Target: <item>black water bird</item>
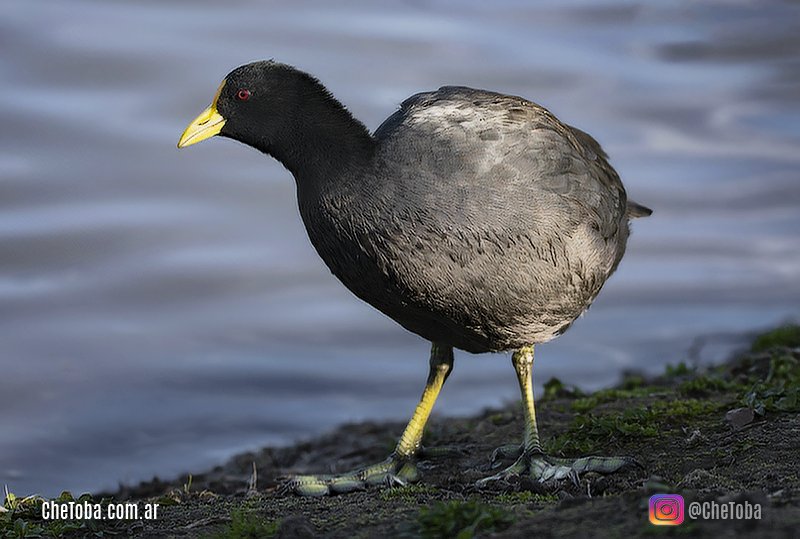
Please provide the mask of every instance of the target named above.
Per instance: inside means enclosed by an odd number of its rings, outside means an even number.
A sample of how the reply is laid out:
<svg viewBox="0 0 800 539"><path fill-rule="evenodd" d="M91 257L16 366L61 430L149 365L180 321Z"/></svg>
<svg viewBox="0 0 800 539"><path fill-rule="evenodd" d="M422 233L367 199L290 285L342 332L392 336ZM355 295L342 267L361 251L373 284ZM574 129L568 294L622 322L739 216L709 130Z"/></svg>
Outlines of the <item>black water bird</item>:
<svg viewBox="0 0 800 539"><path fill-rule="evenodd" d="M429 376L421 400L394 451L385 461L343 474L296 476L287 485L299 494L314 495L348 491L370 484L415 481L423 429L440 389L452 370L454 347L473 353L510 351L520 385L525 415L524 440L513 465L479 483L526 473L540 481L557 481L585 471L614 472L630 461L621 457L552 458L543 452L537 430L532 384L533 346L560 335L588 308L623 257L631 218L649 215L650 210L628 200L622 183L595 138L560 121L545 108L520 97L453 85L411 96L372 134L337 101L317 79L292 67L268 60L237 67L222 82L210 106L189 125L177 146L185 147L215 135L233 138L276 158L295 176L300 213L313 246L336 277L357 296L432 344Z"/></svg>

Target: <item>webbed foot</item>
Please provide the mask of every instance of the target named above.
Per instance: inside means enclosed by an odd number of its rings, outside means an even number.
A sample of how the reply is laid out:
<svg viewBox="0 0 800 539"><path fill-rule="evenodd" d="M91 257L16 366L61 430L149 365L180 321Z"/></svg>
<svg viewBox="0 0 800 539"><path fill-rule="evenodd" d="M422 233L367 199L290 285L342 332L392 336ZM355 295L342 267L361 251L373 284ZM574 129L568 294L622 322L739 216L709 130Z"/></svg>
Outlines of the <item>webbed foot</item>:
<svg viewBox="0 0 800 539"><path fill-rule="evenodd" d="M295 475L287 477L282 489L283 492L291 492L303 496L324 496L328 494L343 493L365 489L367 485L403 486L415 482L420 478L415 461L411 459L404 459L392 453L385 461L340 474Z"/></svg>
<svg viewBox="0 0 800 539"><path fill-rule="evenodd" d="M540 449L526 452L517 447L516 453L520 455L514 463L498 473L480 480L475 484L479 487L487 486L491 482L503 480L526 475L532 479L541 482L557 481L565 479L569 479L576 483L580 474L587 472L595 472L605 474L613 473L629 465L637 465L636 461L627 457L608 457L590 456L573 459L552 457L544 454ZM511 446L503 446L494 452L492 456L493 465L502 456L513 454L514 450Z"/></svg>

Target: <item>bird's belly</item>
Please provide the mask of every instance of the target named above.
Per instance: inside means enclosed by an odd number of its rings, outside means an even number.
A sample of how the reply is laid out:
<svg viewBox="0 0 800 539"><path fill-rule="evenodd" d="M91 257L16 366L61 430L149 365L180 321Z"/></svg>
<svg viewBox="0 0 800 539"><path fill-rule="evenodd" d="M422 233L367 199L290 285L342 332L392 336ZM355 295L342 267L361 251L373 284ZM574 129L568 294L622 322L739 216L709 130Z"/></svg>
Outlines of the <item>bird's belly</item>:
<svg viewBox="0 0 800 539"><path fill-rule="evenodd" d="M430 341L445 343L473 353L506 350L549 340L564 331L590 305L621 256L618 241L588 257L568 244L532 249L529 242L485 245L477 253L473 245L465 245L460 241L422 242L398 241L390 235L348 234L328 232L323 234L312 225L309 229L312 242L334 275L353 293L409 330Z"/></svg>
<svg viewBox="0 0 800 539"><path fill-rule="evenodd" d="M356 295L409 330L433 342L445 343L460 349L476 353L514 349L523 346L547 341L566 330L588 307L603 283L576 282L565 275L562 280L530 278L533 274L525 275L525 279L512 280L499 267L479 278L454 279L443 283L440 276L433 276L427 281L414 283L410 286L386 275L376 266L371 268L365 267L355 274L335 272L336 276ZM419 272L420 279L425 279L425 272Z"/></svg>

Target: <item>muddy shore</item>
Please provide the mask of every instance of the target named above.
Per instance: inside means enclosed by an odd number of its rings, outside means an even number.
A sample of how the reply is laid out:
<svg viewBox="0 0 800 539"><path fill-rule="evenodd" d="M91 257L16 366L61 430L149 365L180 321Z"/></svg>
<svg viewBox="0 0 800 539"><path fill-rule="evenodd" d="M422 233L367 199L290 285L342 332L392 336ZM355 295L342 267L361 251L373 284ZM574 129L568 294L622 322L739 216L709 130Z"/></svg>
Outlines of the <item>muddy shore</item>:
<svg viewBox="0 0 800 539"><path fill-rule="evenodd" d="M386 458L404 425L400 423L366 423L346 425L326 435L286 448L270 448L238 456L210 471L168 481L157 480L82 499L104 504L125 501L160 504L157 520L100 521L96 520L41 521L41 498L8 498L0 515L0 537L63 536L200 537L525 537L605 537L676 534L698 537L795 537L800 525L800 481L797 461L800 445L800 327L786 326L757 338L752 347L713 367L698 370L678 363L662 375L648 379L630 372L617 387L588 394L552 379L536 402L541 434L548 454L568 457L592 454L632 456L641 464L608 476L587 473L578 481L544 485L524 478L482 489L475 488L476 480L492 473L488 457L497 446L521 440L522 412L518 403L467 418L433 417L424 439L425 446L458 448L458 453L420 462L421 482L407 487L373 488L349 494L318 498L303 498L282 493L279 478L290 473L323 473L343 471ZM682 494L687 505L695 501L719 506L735 504L760 508L760 519L718 520L688 517L680 526L654 526L648 520L648 498L655 493Z"/></svg>

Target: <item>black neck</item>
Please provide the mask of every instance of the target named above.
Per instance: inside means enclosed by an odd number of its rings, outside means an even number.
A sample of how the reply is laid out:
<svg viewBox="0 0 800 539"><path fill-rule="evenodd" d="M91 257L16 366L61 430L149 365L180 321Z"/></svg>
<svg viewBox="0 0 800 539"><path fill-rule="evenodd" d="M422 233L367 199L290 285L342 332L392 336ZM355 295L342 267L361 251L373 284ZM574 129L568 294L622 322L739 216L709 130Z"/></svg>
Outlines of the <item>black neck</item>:
<svg viewBox="0 0 800 539"><path fill-rule="evenodd" d="M281 162L295 177L298 184L318 184L341 179L343 175L351 174L368 165L372 158L374 147L374 140L364 125L353 117L340 103L326 92L313 92L304 94L290 115L290 120L286 122L278 139L259 149L271 155Z"/></svg>

